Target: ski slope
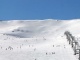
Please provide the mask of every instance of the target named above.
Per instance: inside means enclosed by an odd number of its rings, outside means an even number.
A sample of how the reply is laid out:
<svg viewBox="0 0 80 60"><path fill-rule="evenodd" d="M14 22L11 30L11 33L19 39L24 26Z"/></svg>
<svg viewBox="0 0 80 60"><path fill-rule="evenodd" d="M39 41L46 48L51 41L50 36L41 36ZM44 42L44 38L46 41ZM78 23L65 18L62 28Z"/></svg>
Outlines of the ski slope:
<svg viewBox="0 0 80 60"><path fill-rule="evenodd" d="M69 44L68 43L65 35L64 34L65 31L70 31L74 36L79 37L80 35L79 33L80 29L79 30L80 23L79 19L69 20L51 20L47 19L49 20L18 20L4 21L0 21L0 60L78 60L78 57L75 56L73 50Z"/></svg>

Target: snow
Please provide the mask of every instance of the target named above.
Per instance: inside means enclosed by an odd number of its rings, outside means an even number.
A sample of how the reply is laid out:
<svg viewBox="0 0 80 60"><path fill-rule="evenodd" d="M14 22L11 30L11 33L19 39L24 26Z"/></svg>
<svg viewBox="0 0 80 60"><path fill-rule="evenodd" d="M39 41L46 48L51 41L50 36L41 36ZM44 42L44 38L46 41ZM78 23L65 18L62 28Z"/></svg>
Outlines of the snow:
<svg viewBox="0 0 80 60"><path fill-rule="evenodd" d="M78 60L78 55L77 57L74 55L74 51L73 50L67 41L66 36L64 34L65 31L70 31L74 36L79 38L80 36L79 32L80 30L79 25L80 27L80 21L79 21L80 19L68 20L58 20L49 19L45 20L18 20L4 21L0 21L0 60Z"/></svg>

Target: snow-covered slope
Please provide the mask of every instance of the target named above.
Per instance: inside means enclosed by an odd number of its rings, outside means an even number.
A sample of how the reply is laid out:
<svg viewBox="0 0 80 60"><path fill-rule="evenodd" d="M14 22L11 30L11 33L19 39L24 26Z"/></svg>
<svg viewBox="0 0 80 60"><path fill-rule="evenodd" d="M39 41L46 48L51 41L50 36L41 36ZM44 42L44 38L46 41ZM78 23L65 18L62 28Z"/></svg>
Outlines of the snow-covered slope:
<svg viewBox="0 0 80 60"><path fill-rule="evenodd" d="M37 20L33 20L33 21L18 21L18 20L17 21L15 20L15 21L3 21L3 22L0 22L0 26L1 26L0 28L1 28L0 31L1 31L1 33L7 34L7 35L17 36L17 37L35 37L35 36L41 37L41 36L48 36L49 37L56 33L55 33L57 30L59 31L61 29L63 30L63 29L66 29L64 27L66 27L64 25L66 25L64 24L64 21L57 21L57 20L39 20L38 22ZM66 20L65 22L67 22ZM51 35L49 36L49 35Z"/></svg>
<svg viewBox="0 0 80 60"><path fill-rule="evenodd" d="M76 20L20 20L4 21L0 21L0 60L78 60L76 59L78 58L73 55L74 53L70 46L66 40L65 35L64 37L64 32L66 31L70 31L74 36L79 37L80 37L79 31L80 31L79 27L80 25L80 20L78 19L74 19Z"/></svg>

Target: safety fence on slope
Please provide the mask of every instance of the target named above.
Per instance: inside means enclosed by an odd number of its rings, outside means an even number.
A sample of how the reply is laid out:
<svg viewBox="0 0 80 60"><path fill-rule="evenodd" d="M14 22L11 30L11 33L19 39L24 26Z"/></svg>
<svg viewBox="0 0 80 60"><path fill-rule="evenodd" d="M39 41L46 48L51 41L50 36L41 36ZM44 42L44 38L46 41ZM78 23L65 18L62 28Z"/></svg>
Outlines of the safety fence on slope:
<svg viewBox="0 0 80 60"><path fill-rule="evenodd" d="M79 54L79 60L80 60L80 45L78 41L76 40L74 36L72 36L72 35L69 31L65 31L65 33L64 33L66 36L66 38L69 43L72 47L74 52L74 56L75 55Z"/></svg>

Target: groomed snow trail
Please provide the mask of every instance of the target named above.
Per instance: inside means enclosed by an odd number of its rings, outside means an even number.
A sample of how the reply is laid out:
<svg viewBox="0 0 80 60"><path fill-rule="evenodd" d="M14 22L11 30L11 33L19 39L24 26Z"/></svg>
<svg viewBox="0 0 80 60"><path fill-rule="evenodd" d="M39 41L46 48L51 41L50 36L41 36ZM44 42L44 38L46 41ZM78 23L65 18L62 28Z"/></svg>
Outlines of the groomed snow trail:
<svg viewBox="0 0 80 60"><path fill-rule="evenodd" d="M3 37L1 41L0 39L0 60L78 60L74 54L74 53L71 47L68 43L65 37L66 36L61 35L63 36L60 36L52 38L42 38L44 37L40 38L42 37L38 38L16 38L8 36L4 36L4 38ZM11 50L7 48L10 46L14 49L11 49ZM8 39L5 40L3 39L6 38Z"/></svg>

